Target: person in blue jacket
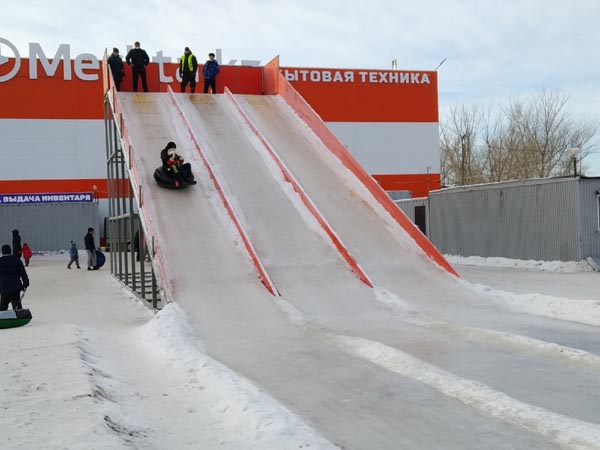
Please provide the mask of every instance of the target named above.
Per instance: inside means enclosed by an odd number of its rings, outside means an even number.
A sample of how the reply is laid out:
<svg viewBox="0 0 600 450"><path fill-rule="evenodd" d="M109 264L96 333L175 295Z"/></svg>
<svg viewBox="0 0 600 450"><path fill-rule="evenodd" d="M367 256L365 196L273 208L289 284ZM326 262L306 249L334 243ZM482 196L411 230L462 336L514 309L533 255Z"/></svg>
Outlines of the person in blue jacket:
<svg viewBox="0 0 600 450"><path fill-rule="evenodd" d="M70 247L69 251L70 257L70 261L67 266L68 269L71 269L71 264L75 263L77 267L77 269L80 269L79 260L78 250L76 245L74 241L70 241L71 246Z"/></svg>
<svg viewBox="0 0 600 450"><path fill-rule="evenodd" d="M1 247L0 266L0 311L6 311L11 303L13 310L17 310L22 309L20 294L21 291L25 291L29 285L29 279L24 266L20 258L11 254L11 246L6 244Z"/></svg>
<svg viewBox="0 0 600 450"><path fill-rule="evenodd" d="M215 53L209 53L209 59L205 63L203 68L204 86L204 93L208 93L209 86L211 88L212 94L216 94L216 78L220 71L219 63L215 59Z"/></svg>

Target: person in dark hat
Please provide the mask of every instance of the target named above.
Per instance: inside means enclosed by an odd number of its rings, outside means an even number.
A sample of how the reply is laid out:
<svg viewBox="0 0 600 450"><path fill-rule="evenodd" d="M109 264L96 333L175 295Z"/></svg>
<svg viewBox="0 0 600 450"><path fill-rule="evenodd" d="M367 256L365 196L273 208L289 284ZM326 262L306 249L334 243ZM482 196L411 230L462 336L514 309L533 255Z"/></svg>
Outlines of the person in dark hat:
<svg viewBox="0 0 600 450"><path fill-rule="evenodd" d="M8 304L12 305L13 310L17 310L22 309L20 294L21 291L25 291L29 286L29 280L24 266L20 258L11 254L11 246L7 244L3 244L1 249L0 264L0 311L4 311L8 309Z"/></svg>
<svg viewBox="0 0 600 450"><path fill-rule="evenodd" d="M186 87L189 83L191 93L195 93L196 81L196 77L198 65L196 57L192 53L189 47L185 47L184 53L180 59L179 74L181 78L180 92L185 92Z"/></svg>
<svg viewBox="0 0 600 450"><path fill-rule="evenodd" d="M96 251L93 234L95 229L89 226L88 231L84 237L84 241L85 247L87 254L87 270L97 270L96 263Z"/></svg>
<svg viewBox="0 0 600 450"><path fill-rule="evenodd" d="M110 67L113 78L117 91L120 91L120 87L123 79L125 75L125 71L123 62L119 54L119 50L115 46L111 55L107 61Z"/></svg>
<svg viewBox="0 0 600 450"><path fill-rule="evenodd" d="M23 249L21 246L21 237L19 234L19 230L12 230L12 245L13 255L14 255L19 258L21 257L21 252Z"/></svg>
<svg viewBox="0 0 600 450"><path fill-rule="evenodd" d="M133 91L137 93L138 79L141 78L144 92L148 92L148 89L146 77L146 67L150 61L149 57L145 50L141 49L140 44L137 40L134 44L134 48L131 49L126 56L126 63L132 67L133 81Z"/></svg>
<svg viewBox="0 0 600 450"><path fill-rule="evenodd" d="M168 142L165 148L161 152L161 160L163 164L162 168L164 173L173 179L174 187L179 187L196 183L192 172L190 163L185 163L183 158L178 154L176 152L176 144L173 142Z"/></svg>

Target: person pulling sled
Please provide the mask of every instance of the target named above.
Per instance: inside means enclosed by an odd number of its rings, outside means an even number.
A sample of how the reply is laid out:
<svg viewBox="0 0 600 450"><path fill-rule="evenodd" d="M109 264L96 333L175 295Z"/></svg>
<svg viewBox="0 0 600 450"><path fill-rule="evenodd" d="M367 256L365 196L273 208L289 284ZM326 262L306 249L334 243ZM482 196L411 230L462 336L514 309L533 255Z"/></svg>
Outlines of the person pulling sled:
<svg viewBox="0 0 600 450"><path fill-rule="evenodd" d="M161 156L162 166L155 170L154 177L158 184L163 187L175 189L180 189L185 188L190 185L196 184L191 168L190 163L185 163L183 158L176 152L176 144L170 141L161 152Z"/></svg>

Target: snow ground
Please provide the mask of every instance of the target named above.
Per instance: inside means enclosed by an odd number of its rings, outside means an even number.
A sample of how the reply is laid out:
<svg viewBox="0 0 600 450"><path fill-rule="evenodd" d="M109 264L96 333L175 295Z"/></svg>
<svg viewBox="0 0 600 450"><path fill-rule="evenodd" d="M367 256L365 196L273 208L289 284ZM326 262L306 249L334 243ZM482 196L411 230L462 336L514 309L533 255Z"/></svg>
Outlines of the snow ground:
<svg viewBox="0 0 600 450"><path fill-rule="evenodd" d="M449 259L465 279L468 287L513 311L521 312L600 326L600 273L594 271L587 262L537 261L523 261L504 258L450 257Z"/></svg>
<svg viewBox="0 0 600 450"><path fill-rule="evenodd" d="M299 448L328 449L334 447L297 417L241 377L207 356L192 334L181 309L173 303L156 316L106 271L66 270L67 256L35 256L28 269L31 284L23 303L32 310L34 320L25 327L1 330L2 346L0 353L0 407L3 412L0 421L0 448L8 450L111 449L137 448L142 449L295 449Z"/></svg>
<svg viewBox="0 0 600 450"><path fill-rule="evenodd" d="M182 310L174 303L155 315L111 277L107 269L95 272L65 268L68 258L63 255L35 256L28 270L32 283L24 302L33 312L34 320L26 327L1 330L0 405L4 413L0 421L0 448L7 449L183 449L237 449L336 448L302 419L274 400L269 394L207 355L193 333ZM593 442L600 434L600 428L587 422L573 421L563 416L548 419L548 412L515 402L501 393L488 393L484 385L459 378L388 347L355 337L331 336L340 345L400 374L433 385L464 402L463 393L467 394L469 402L494 410L509 410L525 422L545 423L562 448L600 448ZM495 280L496 287L507 289L511 284L503 270L485 266L486 278ZM596 287L582 272L568 272L560 284L585 285L592 291ZM522 290L537 286L536 272L514 269L520 276ZM551 428L556 420L567 420L565 427ZM597 360L590 363L598 370Z"/></svg>

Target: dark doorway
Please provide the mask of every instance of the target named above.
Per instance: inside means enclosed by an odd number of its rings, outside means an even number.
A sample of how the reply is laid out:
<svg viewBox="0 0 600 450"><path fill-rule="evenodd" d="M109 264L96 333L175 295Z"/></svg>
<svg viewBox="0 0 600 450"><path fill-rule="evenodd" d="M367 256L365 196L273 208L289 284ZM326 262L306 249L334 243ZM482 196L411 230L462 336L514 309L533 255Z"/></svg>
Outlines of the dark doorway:
<svg viewBox="0 0 600 450"><path fill-rule="evenodd" d="M422 233L426 235L427 234L426 215L426 207L424 206L415 206L414 212L415 222L415 223Z"/></svg>

